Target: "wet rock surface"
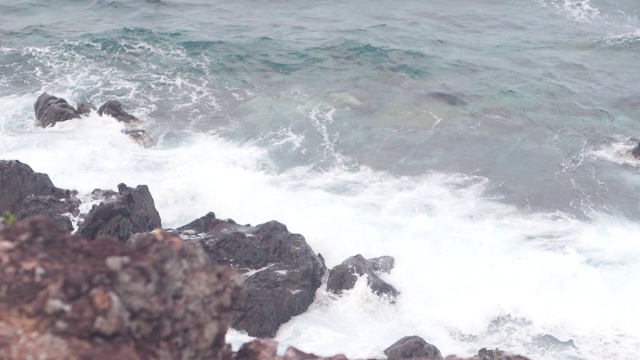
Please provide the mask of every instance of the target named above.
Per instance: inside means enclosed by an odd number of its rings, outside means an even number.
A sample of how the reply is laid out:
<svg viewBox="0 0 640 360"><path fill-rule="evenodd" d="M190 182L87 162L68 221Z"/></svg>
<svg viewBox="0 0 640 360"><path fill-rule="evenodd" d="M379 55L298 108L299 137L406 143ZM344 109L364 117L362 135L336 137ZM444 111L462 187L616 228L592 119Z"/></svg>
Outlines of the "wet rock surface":
<svg viewBox="0 0 640 360"><path fill-rule="evenodd" d="M44 93L39 96L34 105L34 109L38 125L42 127L54 126L56 123L73 119L79 118L79 114L77 110L72 107L65 99L57 97Z"/></svg>
<svg viewBox="0 0 640 360"><path fill-rule="evenodd" d="M239 225L232 221L216 219L212 212L177 230L182 236L200 244L214 263L231 266L241 272L245 278L243 292L234 310L233 328L247 332L252 337L273 337L281 325L288 321L293 317L306 311L315 298L315 292L321 284L326 269L322 261L312 250L301 235L290 233L284 224L274 221L255 226Z"/></svg>
<svg viewBox="0 0 640 360"><path fill-rule="evenodd" d="M438 348L418 336L407 336L402 338L384 350L385 355L387 355L388 360L401 360L405 359L422 360L442 360L443 358Z"/></svg>
<svg viewBox="0 0 640 360"><path fill-rule="evenodd" d="M369 286L375 294L382 296L387 296L393 299L398 296L399 292L391 285L380 278L380 273L388 273L392 270L394 262L393 257L387 256L383 256L378 258L366 259L359 254L346 259L343 263L332 268L329 274L327 282L327 290L334 293L339 294L346 290L353 289L357 280L361 276L366 275Z"/></svg>
<svg viewBox="0 0 640 360"><path fill-rule="evenodd" d="M70 216L77 217L79 214L79 200L69 194L66 198L59 199L53 196L37 196L31 195L24 199L12 209L15 215L18 220L37 215L45 216L59 227L70 232L74 230Z"/></svg>
<svg viewBox="0 0 640 360"><path fill-rule="evenodd" d="M293 347L287 348L283 356L277 355L278 345L276 341L269 339L257 339L243 344L234 357L235 360L348 360L344 355L338 355L331 357L321 357L316 355L303 352Z"/></svg>
<svg viewBox="0 0 640 360"><path fill-rule="evenodd" d="M145 185L140 185L135 188L128 187L124 184L118 184L118 196L109 196L107 200L98 205L94 206L78 229L78 234L88 239L94 239L101 235L105 235L114 236L124 244L130 236L136 233L144 232L148 232L161 227L161 220L153 199L147 186ZM94 192L112 195L112 193L96 190Z"/></svg>
<svg viewBox="0 0 640 360"><path fill-rule="evenodd" d="M124 111L120 102L113 100L109 100L98 109L98 113L100 116L105 115L111 116L117 120L121 122L127 123L139 122L140 120L136 117Z"/></svg>
<svg viewBox="0 0 640 360"><path fill-rule="evenodd" d="M88 115L93 111L97 111L96 107L92 104L90 103L86 103L82 102L84 103L78 103L77 106L77 110L76 110L79 115Z"/></svg>
<svg viewBox="0 0 640 360"><path fill-rule="evenodd" d="M43 217L34 217L3 228L0 232L0 337L0 359L46 358L51 359L212 359L232 357L228 347L224 347L224 336L230 322L232 304L238 298L241 280L235 272L227 267L213 266L200 247L187 245L178 236L158 231L139 241L135 247L126 247L111 237L102 237L90 242L69 234Z"/></svg>

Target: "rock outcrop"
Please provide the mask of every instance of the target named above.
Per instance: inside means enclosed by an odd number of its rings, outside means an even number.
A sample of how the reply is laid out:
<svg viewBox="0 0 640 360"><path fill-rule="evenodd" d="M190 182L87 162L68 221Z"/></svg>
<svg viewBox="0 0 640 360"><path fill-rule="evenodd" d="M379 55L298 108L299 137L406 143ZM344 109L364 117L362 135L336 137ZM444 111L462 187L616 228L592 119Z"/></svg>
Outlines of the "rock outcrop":
<svg viewBox="0 0 640 360"><path fill-rule="evenodd" d="M78 229L78 234L88 239L94 239L101 235L107 235L115 237L124 244L130 236L137 233L148 232L161 227L161 220L153 199L146 185L140 185L135 188L128 187L124 184L118 184L119 195L110 198L98 205L94 206Z"/></svg>
<svg viewBox="0 0 640 360"><path fill-rule="evenodd" d="M375 294L382 296L387 296L393 300L399 293L394 287L380 278L379 274L384 273L389 273L393 267L394 261L393 257L386 256L370 259L365 259L362 255L358 254L347 259L341 264L336 266L330 271L327 282L327 290L334 293L339 294L343 291L352 289L360 276L366 275L369 286Z"/></svg>
<svg viewBox="0 0 640 360"><path fill-rule="evenodd" d="M98 113L100 116L107 115L111 116L117 120L128 124L134 122L139 122L139 119L123 110L122 105L120 102L113 100L109 100L98 109Z"/></svg>
<svg viewBox="0 0 640 360"><path fill-rule="evenodd" d="M53 126L58 122L79 118L79 112L67 103L65 99L57 97L44 93L39 96L34 105L34 109L39 126L44 127Z"/></svg>
<svg viewBox="0 0 640 360"><path fill-rule="evenodd" d="M80 115L88 115L92 112L90 111L97 111L96 107L93 104L89 103L78 103L77 106L77 113Z"/></svg>
<svg viewBox="0 0 640 360"><path fill-rule="evenodd" d="M523 356L511 354L498 349L493 350L482 348L477 354L470 358L461 358L454 355L447 356L444 360L530 360Z"/></svg>
<svg viewBox="0 0 640 360"><path fill-rule="evenodd" d="M243 273L245 278L243 293L234 310L233 328L247 332L252 337L274 337L280 326L295 316L305 312L314 299L316 291L321 284L326 269L321 259L312 250L301 235L290 233L284 224L274 221L255 226L241 226L230 220L218 220L212 212L205 216L178 229L183 238L200 243L214 263L228 265Z"/></svg>
<svg viewBox="0 0 640 360"><path fill-rule="evenodd" d="M418 360L442 360L443 358L438 348L418 336L407 336L402 338L384 350L385 355L387 355L388 360L403 360L407 359Z"/></svg>
<svg viewBox="0 0 640 360"><path fill-rule="evenodd" d="M102 237L90 242L69 234L42 217L34 217L0 229L0 359L57 359L208 359L231 358L231 353L223 341L231 318L230 308L239 295L240 277L228 267L213 266L200 247L186 244L177 236L159 231L139 240L134 247L128 247L109 237Z"/></svg>
<svg viewBox="0 0 640 360"><path fill-rule="evenodd" d="M278 344L276 341L269 339L257 339L243 344L234 357L235 360L348 360L344 355L337 355L329 358L317 356L313 354L305 353L293 347L288 347L283 356L277 355Z"/></svg>
<svg viewBox="0 0 640 360"><path fill-rule="evenodd" d="M640 141L630 152L635 158L640 159Z"/></svg>
<svg viewBox="0 0 640 360"><path fill-rule="evenodd" d="M77 216L79 201L75 196L75 192L55 187L48 175L35 172L27 165L16 160L0 160L0 216L8 212L14 214L17 219L21 219L35 215L42 215L49 218L61 227L70 231L73 227L68 215Z"/></svg>

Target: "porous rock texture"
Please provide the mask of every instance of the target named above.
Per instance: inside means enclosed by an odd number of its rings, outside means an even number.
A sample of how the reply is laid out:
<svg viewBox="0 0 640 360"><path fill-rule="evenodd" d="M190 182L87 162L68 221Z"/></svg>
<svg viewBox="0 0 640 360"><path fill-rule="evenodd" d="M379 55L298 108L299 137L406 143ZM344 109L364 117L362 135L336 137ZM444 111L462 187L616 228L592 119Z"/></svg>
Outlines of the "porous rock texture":
<svg viewBox="0 0 640 360"><path fill-rule="evenodd" d="M257 226L239 225L233 221L216 219L214 212L178 229L182 237L199 243L214 263L231 266L244 274L245 279L242 295L234 309L233 328L247 332L252 337L274 337L280 326L295 316L304 312L314 300L316 291L321 284L326 269L321 257L315 254L301 235L290 233L285 225L275 221L271 221Z"/></svg>
<svg viewBox="0 0 640 360"><path fill-rule="evenodd" d="M269 339L257 339L243 344L234 357L235 360L348 360L344 355L338 355L331 357L321 357L313 354L305 353L293 347L288 347L283 356L277 355L278 345L276 341Z"/></svg>
<svg viewBox="0 0 640 360"><path fill-rule="evenodd" d="M110 237L101 237L91 242L69 234L43 217L33 217L0 229L0 359L12 360L25 359L73 360L78 359L219 359L232 357L224 341L225 333L231 320L230 308L239 295L241 279L231 268L212 265L200 247L186 244L178 236L159 231L142 238L131 248Z"/></svg>
<svg viewBox="0 0 640 360"><path fill-rule="evenodd" d="M331 269L327 281L327 290L334 293L339 294L343 291L353 289L357 280L361 276L366 275L369 286L375 294L382 296L387 296L393 300L399 293L393 286L381 279L379 274L384 273L389 273L393 267L394 261L393 257L385 256L369 259L365 259L362 255L358 254L347 259L342 263Z"/></svg>
<svg viewBox="0 0 640 360"><path fill-rule="evenodd" d="M78 230L78 234L88 239L94 239L101 235L107 235L117 237L123 244L132 235L138 233L151 231L155 229L161 228L161 220L153 199L147 186L145 185L140 185L135 188L128 187L124 184L119 184L118 187L119 194L106 200L100 204L94 206L87 216L84 222Z"/></svg>
<svg viewBox="0 0 640 360"><path fill-rule="evenodd" d="M39 96L34 105L34 109L38 125L42 127L54 126L58 122L79 118L79 114L77 110L72 107L65 99L57 97L44 93Z"/></svg>

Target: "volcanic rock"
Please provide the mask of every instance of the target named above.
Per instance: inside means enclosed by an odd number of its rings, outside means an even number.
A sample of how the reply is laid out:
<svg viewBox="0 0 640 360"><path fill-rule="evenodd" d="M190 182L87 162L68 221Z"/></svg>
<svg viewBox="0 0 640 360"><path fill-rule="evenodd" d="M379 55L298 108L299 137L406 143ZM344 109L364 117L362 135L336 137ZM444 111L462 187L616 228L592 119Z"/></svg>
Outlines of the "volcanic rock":
<svg viewBox="0 0 640 360"><path fill-rule="evenodd" d="M183 238L200 243L213 262L231 266L244 274L245 280L243 291L240 299L235 307L232 327L238 330L245 331L252 337L274 337L280 326L295 316L305 312L314 299L315 292L321 284L326 268L306 242L303 236L290 233L285 225L275 221L255 226L241 226L230 220L217 220L212 212L205 216L178 229Z"/></svg>
<svg viewBox="0 0 640 360"><path fill-rule="evenodd" d="M379 273L389 273L393 267L394 261L393 257L385 256L366 260L362 255L358 254L347 259L341 264L336 266L330 271L327 282L327 290L334 293L339 294L343 291L353 289L357 280L361 276L366 275L369 286L375 294L382 296L387 296L394 299L399 293L394 287L380 278Z"/></svg>
<svg viewBox="0 0 640 360"><path fill-rule="evenodd" d="M98 109L98 113L101 117L104 114L109 115L121 122L127 123L138 122L139 120L138 118L128 113L122 109L122 105L120 102L113 100L109 100Z"/></svg>
<svg viewBox="0 0 640 360"><path fill-rule="evenodd" d="M405 359L420 360L442 360L443 358L439 350L435 346L428 343L425 340L418 336L407 336L402 338L383 351L387 356L389 360L401 360Z"/></svg>
<svg viewBox="0 0 640 360"><path fill-rule="evenodd" d="M15 212L18 205L30 195L37 196L50 196L54 199L61 199L69 196L69 191L61 189L55 187L47 174L37 173L28 165L16 160L0 160L0 216L6 212Z"/></svg>
<svg viewBox="0 0 640 360"><path fill-rule="evenodd" d="M444 360L530 360L524 356L511 354L498 349L493 350L489 350L485 348L479 350L478 354L470 358L461 358L454 355L447 356Z"/></svg>
<svg viewBox="0 0 640 360"><path fill-rule="evenodd" d="M133 359L208 359L231 358L223 339L231 319L230 309L239 292L240 277L227 267L213 266L200 247L186 244L177 236L159 231L139 241L135 247L126 247L111 237L101 237L91 242L69 234L42 217L33 217L0 229L0 359Z"/></svg>
<svg viewBox="0 0 640 360"><path fill-rule="evenodd" d="M46 93L41 94L34 105L34 109L38 125L42 127L52 126L59 122L65 121L77 118L79 118L78 112L62 98L58 98Z"/></svg>
<svg viewBox="0 0 640 360"><path fill-rule="evenodd" d="M63 199L59 199L53 196L37 196L31 195L24 199L13 208L16 219L22 219L36 215L41 215L46 217L55 223L59 227L68 231L73 231L74 227L69 216L78 216L80 203L79 199L72 197L68 192L69 195Z"/></svg>
<svg viewBox="0 0 640 360"><path fill-rule="evenodd" d="M284 356L277 356L278 343L271 339L257 339L243 344L234 357L235 360L348 360L344 355L338 355L327 358L314 355L314 354L305 353L293 347L289 347L285 352Z"/></svg>
<svg viewBox="0 0 640 360"><path fill-rule="evenodd" d="M94 239L100 235L109 235L115 237L124 243L132 234L143 232L147 232L161 227L161 220L158 212L155 207L154 201L146 185L140 185L135 188L130 188L123 184L118 185L119 194L92 208L85 220L78 230L78 234L82 235L88 239Z"/></svg>
<svg viewBox="0 0 640 360"><path fill-rule="evenodd" d="M133 128L128 127L121 131L139 144L146 148L152 147L156 145L156 141L146 130L138 128Z"/></svg>
<svg viewBox="0 0 640 360"><path fill-rule="evenodd" d="M89 103L78 103L77 106L77 113L80 115L89 115L91 111L97 111L96 107L93 104Z"/></svg>

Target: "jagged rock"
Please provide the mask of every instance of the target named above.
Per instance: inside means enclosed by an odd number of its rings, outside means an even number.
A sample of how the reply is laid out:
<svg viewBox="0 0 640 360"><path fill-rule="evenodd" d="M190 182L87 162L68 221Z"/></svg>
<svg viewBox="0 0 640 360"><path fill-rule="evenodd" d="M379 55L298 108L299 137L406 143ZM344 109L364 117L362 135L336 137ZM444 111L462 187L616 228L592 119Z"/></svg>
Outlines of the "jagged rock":
<svg viewBox="0 0 640 360"><path fill-rule="evenodd" d="M80 115L89 115L91 111L97 111L96 107L93 104L89 103L78 103L77 106L77 113Z"/></svg>
<svg viewBox="0 0 640 360"><path fill-rule="evenodd" d="M156 142L150 134L146 130L138 128L124 128L122 132L141 145L146 148L152 147L156 145Z"/></svg>
<svg viewBox="0 0 640 360"><path fill-rule="evenodd" d="M443 358L438 348L426 342L425 340L418 336L407 336L402 338L384 350L385 356L386 354L389 360L400 360L404 359L421 360L442 360Z"/></svg>
<svg viewBox="0 0 640 360"><path fill-rule="evenodd" d="M68 190L59 189L55 187L47 174L39 173L34 172L31 167L17 160L0 160L0 215L8 211L14 211L16 206L22 201L30 195L41 196L51 196L56 199L60 199L64 198Z"/></svg>
<svg viewBox="0 0 640 360"><path fill-rule="evenodd" d="M334 293L339 294L354 287L358 277L366 275L369 286L375 294L382 296L388 296L393 299L400 293L394 287L381 279L379 273L389 273L393 267L394 259L389 256L385 256L366 260L362 255L358 254L347 259L341 264L334 267L330 272L327 281L327 290Z"/></svg>
<svg viewBox="0 0 640 360"><path fill-rule="evenodd" d="M232 221L216 219L213 212L177 230L186 239L200 243L213 262L231 266L244 273L245 283L242 295L235 308L232 326L238 330L246 331L252 337L274 337L280 326L295 316L305 312L314 299L315 292L320 285L326 268L301 235L288 232L286 226L278 222L274 221L252 227L239 225Z"/></svg>
<svg viewBox="0 0 640 360"><path fill-rule="evenodd" d="M0 339L0 359L133 359L208 359L231 358L223 339L231 319L231 305L239 295L240 277L228 267L213 266L200 247L186 244L177 236L159 231L142 240L132 249L109 237L101 237L91 242L69 234L42 217L33 217L0 229Z"/></svg>
<svg viewBox="0 0 640 360"><path fill-rule="evenodd" d="M13 208L13 212L18 220L37 215L45 216L61 228L70 231L74 231L70 216L78 216L80 201L69 193L67 197L62 199L58 199L53 196L37 196L31 195L24 199Z"/></svg>
<svg viewBox="0 0 640 360"><path fill-rule="evenodd" d="M124 243L131 235L141 232L147 232L161 227L161 219L155 207L154 201L146 185L140 185L135 188L130 188L123 184L118 184L119 195L109 199L102 203L92 208L85 220L78 230L78 234L90 239L94 239L100 235L109 235L117 238Z"/></svg>
<svg viewBox="0 0 640 360"><path fill-rule="evenodd" d="M98 113L101 117L104 114L109 115L121 122L127 123L138 122L139 120L138 118L130 114L123 110L120 102L113 100L109 100L98 109Z"/></svg>
<svg viewBox="0 0 640 360"><path fill-rule="evenodd" d="M42 127L52 126L59 122L65 121L77 118L79 118L78 112L62 98L58 98L46 93L41 94L34 105L34 109L38 125Z"/></svg>

